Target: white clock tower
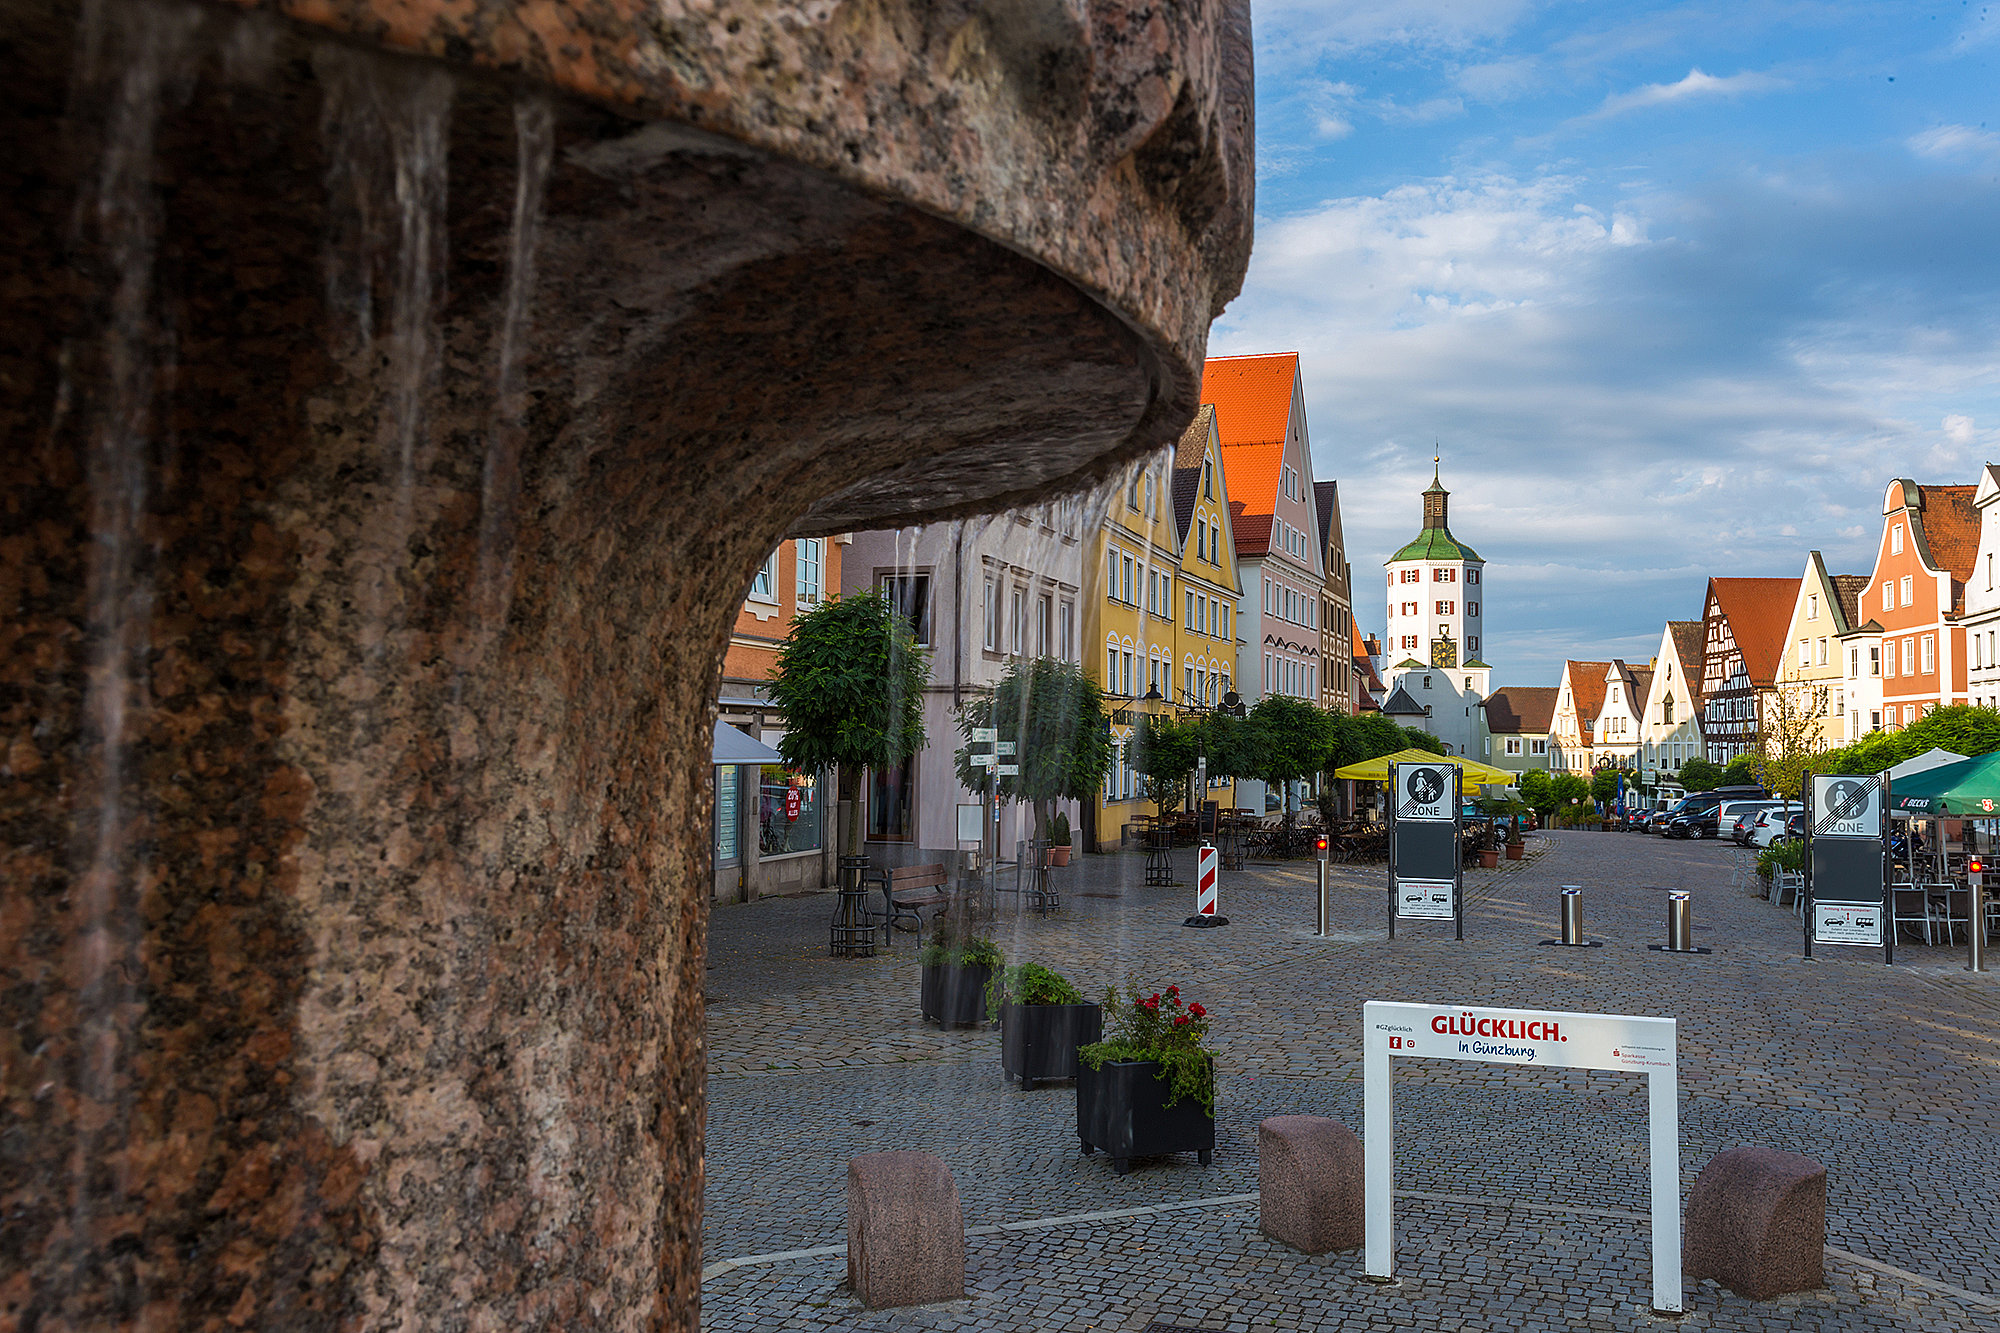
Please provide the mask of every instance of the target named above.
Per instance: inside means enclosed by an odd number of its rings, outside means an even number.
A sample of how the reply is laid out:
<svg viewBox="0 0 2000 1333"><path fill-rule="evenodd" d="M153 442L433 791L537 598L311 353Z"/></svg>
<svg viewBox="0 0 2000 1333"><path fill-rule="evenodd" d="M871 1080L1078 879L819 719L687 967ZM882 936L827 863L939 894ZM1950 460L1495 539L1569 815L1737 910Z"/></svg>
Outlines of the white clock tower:
<svg viewBox="0 0 2000 1333"><path fill-rule="evenodd" d="M1445 743L1451 753L1483 758L1478 752L1483 723L1480 703L1490 691L1491 668L1483 658L1484 562L1473 549L1455 539L1448 527L1448 495L1435 469L1433 483L1423 494L1423 525L1417 537L1387 560L1386 658L1392 691L1399 686L1426 711L1422 727Z"/></svg>

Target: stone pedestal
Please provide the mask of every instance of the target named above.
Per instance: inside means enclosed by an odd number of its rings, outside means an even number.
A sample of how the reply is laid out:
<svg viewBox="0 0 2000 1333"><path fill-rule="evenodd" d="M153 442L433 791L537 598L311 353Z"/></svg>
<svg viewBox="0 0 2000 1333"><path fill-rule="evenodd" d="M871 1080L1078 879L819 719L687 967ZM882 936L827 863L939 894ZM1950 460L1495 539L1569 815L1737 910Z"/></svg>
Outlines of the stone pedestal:
<svg viewBox="0 0 2000 1333"><path fill-rule="evenodd" d="M1815 1290L1824 1286L1826 1171L1819 1163L1804 1155L1762 1147L1741 1147L1721 1152L1704 1167L1690 1191L1685 1216L1684 1271L1693 1278L1713 1278L1733 1292L1755 1301L1793 1292Z"/></svg>
<svg viewBox="0 0 2000 1333"><path fill-rule="evenodd" d="M51 1329L694 1329L698 1324L704 1109L702 984L712 840L711 713L728 629L754 572L783 539L972 513L1086 484L1173 440L1195 409L1207 325L1240 284L1251 213L1249 25L1234 0L1134 11L1066 4L840 6L405 0L0 0L0 812L0 1124L6 1127L0 1323Z"/></svg>
<svg viewBox="0 0 2000 1333"><path fill-rule="evenodd" d="M963 1217L956 1185L945 1164L934 1155L909 1150L862 1155L849 1162L847 1177L848 1279L855 1294L869 1309L916 1305L961 1298L964 1294L965 1246Z"/></svg>
<svg viewBox="0 0 2000 1333"><path fill-rule="evenodd" d="M1258 1125L1259 1228L1267 1235L1311 1255L1358 1247L1364 1242L1365 1214L1363 1146L1358 1136L1337 1121L1322 1117L1297 1115L1267 1118Z"/></svg>

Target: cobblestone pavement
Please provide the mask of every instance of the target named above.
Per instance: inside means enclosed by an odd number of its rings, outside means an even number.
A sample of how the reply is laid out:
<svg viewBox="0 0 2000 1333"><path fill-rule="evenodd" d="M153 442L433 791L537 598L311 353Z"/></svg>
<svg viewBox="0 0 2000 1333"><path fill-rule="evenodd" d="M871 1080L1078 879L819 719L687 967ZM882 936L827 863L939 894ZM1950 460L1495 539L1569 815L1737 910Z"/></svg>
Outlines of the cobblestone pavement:
<svg viewBox="0 0 2000 1333"><path fill-rule="evenodd" d="M1372 998L1673 1015L1680 1020L1683 1186L1716 1150L1759 1142L1809 1153L1829 1166L1829 1290L1808 1298L1752 1305L1706 1287L1690 1292L1697 1323L1728 1328L2000 1328L2000 980L1963 972L1963 950L1901 948L1894 968L1857 949L1801 960L1796 917L1748 893L1747 859L1730 848L1616 834L1552 834L1539 839L1527 861L1469 873L1466 941L1441 924L1386 937L1383 869L1335 867L1333 939L1314 937L1311 865L1257 866L1222 878L1226 929L1184 930L1192 888L1144 889L1137 856L1081 857L1068 874L1066 910L1046 921L1004 914L994 933L1012 961L1045 961L1089 991L1131 976L1152 988L1175 982L1214 1013L1221 1072L1215 1164L1165 1158L1121 1178L1075 1149L1073 1094L1063 1085L1024 1095L1001 1082L993 1031L941 1032L917 1020L915 949L907 936L875 960L826 959L827 897L717 908L711 929L709 1182L704 1259L710 1263L842 1243L844 1162L858 1152L917 1146L950 1163L972 1228L1254 1192L1256 1122L1295 1110L1361 1124L1359 1008ZM1430 1061L1397 1062L1398 1189L1419 1193L1399 1206L1400 1287L1359 1283L1357 1255L1310 1262L1256 1234L1254 1202L973 1237L967 1303L868 1317L842 1292L839 1254L737 1266L704 1284L705 1327L1142 1328L1151 1319L1210 1328L1630 1327L1647 1322L1645 1103L1641 1084L1623 1076ZM1586 930L1602 949L1546 949L1561 885L1586 887ZM1666 889L1694 890L1697 957L1647 952L1664 934Z"/></svg>

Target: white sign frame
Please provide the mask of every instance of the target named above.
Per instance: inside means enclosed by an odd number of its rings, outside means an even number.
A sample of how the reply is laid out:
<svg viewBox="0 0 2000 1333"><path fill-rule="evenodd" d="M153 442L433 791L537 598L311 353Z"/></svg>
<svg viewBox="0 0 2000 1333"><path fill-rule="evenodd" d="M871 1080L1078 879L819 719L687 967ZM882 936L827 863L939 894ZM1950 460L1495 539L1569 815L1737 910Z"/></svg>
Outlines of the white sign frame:
<svg viewBox="0 0 2000 1333"><path fill-rule="evenodd" d="M1394 766L1391 796L1395 803L1396 820L1454 823L1459 819L1461 769L1439 758L1436 762L1402 761ZM1443 785L1438 797L1426 805L1417 805L1407 789L1408 782L1420 770L1430 770L1443 775Z"/></svg>
<svg viewBox="0 0 2000 1333"><path fill-rule="evenodd" d="M1813 797L1814 838L1845 838L1880 842L1882 824L1883 784L1880 775L1814 774L1812 778L1814 788ZM1852 806L1852 796L1859 794L1859 807L1842 810L1830 810L1823 804L1835 787L1858 788L1858 793L1851 793L1847 805Z"/></svg>
<svg viewBox="0 0 2000 1333"><path fill-rule="evenodd" d="M1394 1164L1392 1055L1477 1062L1607 1070L1645 1075L1648 1084L1652 1253L1652 1308L1660 1314L1683 1314L1682 1255L1677 1089L1677 1019L1379 1001L1363 1004L1365 1221L1364 1271L1372 1280L1393 1278L1394 1224Z"/></svg>
<svg viewBox="0 0 2000 1333"><path fill-rule="evenodd" d="M1813 905L1813 939L1816 944L1852 945L1881 948L1884 925L1884 914L1879 904L1871 904L1816 900Z"/></svg>
<svg viewBox="0 0 2000 1333"><path fill-rule="evenodd" d="M1450 880L1424 880L1399 878L1396 883L1397 898L1396 917L1405 920L1454 920L1456 916L1457 883Z"/></svg>

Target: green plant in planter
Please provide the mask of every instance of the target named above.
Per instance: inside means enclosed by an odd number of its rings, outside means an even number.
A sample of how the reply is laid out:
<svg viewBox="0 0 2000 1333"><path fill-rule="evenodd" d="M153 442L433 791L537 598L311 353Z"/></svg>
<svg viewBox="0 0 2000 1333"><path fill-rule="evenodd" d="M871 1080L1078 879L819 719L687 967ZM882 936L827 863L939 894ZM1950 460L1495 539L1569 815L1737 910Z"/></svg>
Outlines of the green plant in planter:
<svg viewBox="0 0 2000 1333"><path fill-rule="evenodd" d="M1159 1077L1169 1082L1169 1095L1164 1107L1171 1108L1184 1098L1195 1098L1213 1117L1215 1090L1214 1054L1206 1044L1209 1028L1208 1012L1200 1003L1184 1002L1176 985L1145 997L1130 983L1122 1001L1115 989L1107 988L1102 1003L1113 1036L1079 1048L1078 1059L1095 1072L1107 1063L1121 1061L1155 1061L1162 1067Z"/></svg>
<svg viewBox="0 0 2000 1333"><path fill-rule="evenodd" d="M928 967L943 964L959 967L987 966L999 971L1004 965L1004 956L998 946L989 938L973 934L953 913L947 912L938 917L929 936L919 951L919 965Z"/></svg>
<svg viewBox="0 0 2000 1333"><path fill-rule="evenodd" d="M1804 867L1804 843L1800 840L1780 840L1761 850L1757 856L1756 867L1761 877L1769 883L1777 871L1800 872Z"/></svg>
<svg viewBox="0 0 2000 1333"><path fill-rule="evenodd" d="M1052 821L1051 844L1057 846L1072 846L1071 826L1065 812L1058 811Z"/></svg>
<svg viewBox="0 0 2000 1333"><path fill-rule="evenodd" d="M1039 963L1027 963L996 971L988 984L986 1001L989 1013L998 1014L1004 1005L1079 1005L1085 1003L1079 990L1059 974Z"/></svg>

